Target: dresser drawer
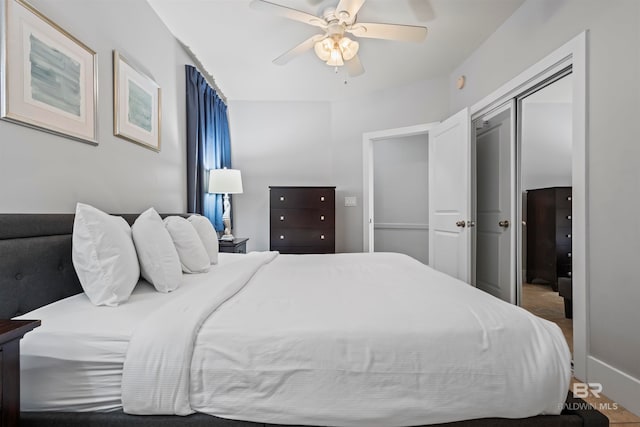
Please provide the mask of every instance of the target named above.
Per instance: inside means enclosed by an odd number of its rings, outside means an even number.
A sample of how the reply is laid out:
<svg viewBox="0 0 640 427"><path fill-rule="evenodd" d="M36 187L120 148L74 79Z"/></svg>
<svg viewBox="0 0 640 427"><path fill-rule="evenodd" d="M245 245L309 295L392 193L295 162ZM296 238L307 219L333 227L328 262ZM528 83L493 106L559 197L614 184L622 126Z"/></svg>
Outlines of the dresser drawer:
<svg viewBox="0 0 640 427"><path fill-rule="evenodd" d="M271 229L282 228L309 228L313 229L328 228L333 229L335 224L335 212L331 209L299 209L271 209L270 216Z"/></svg>
<svg viewBox="0 0 640 427"><path fill-rule="evenodd" d="M572 250L571 246L565 246L557 246L556 249L556 254L557 264L571 264L572 262L572 255L571 250Z"/></svg>
<svg viewBox="0 0 640 427"><path fill-rule="evenodd" d="M572 275L572 268L571 264L558 264L557 267L557 276L560 277L571 277Z"/></svg>
<svg viewBox="0 0 640 427"><path fill-rule="evenodd" d="M270 205L271 209L290 208L329 209L331 210L335 209L335 190L332 188L292 188L272 187L270 191Z"/></svg>
<svg viewBox="0 0 640 427"><path fill-rule="evenodd" d="M556 190L556 208L559 209L567 209L565 208L571 209L572 205L572 187L557 187Z"/></svg>
<svg viewBox="0 0 640 427"><path fill-rule="evenodd" d="M271 250L277 251L283 254L321 254L334 253L335 251L334 246L272 246Z"/></svg>
<svg viewBox="0 0 640 427"><path fill-rule="evenodd" d="M333 229L329 230L315 229L296 229L274 228L271 232L270 242L272 250L276 246L315 246L319 245L326 246L334 246L335 238Z"/></svg>
<svg viewBox="0 0 640 427"><path fill-rule="evenodd" d="M557 228L556 237L556 246L571 246L572 244L572 228L563 227L561 228Z"/></svg>
<svg viewBox="0 0 640 427"><path fill-rule="evenodd" d="M556 228L567 228L571 229L572 225L572 213L571 209L564 208L566 209L558 209L556 212Z"/></svg>

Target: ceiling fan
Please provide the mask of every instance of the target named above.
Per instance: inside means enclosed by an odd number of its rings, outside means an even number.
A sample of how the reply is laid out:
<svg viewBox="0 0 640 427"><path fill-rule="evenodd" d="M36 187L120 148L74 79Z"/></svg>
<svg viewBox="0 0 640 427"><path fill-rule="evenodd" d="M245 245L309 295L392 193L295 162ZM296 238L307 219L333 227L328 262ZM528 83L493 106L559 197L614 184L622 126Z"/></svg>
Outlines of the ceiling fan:
<svg viewBox="0 0 640 427"><path fill-rule="evenodd" d="M284 65L294 58L313 48L317 56L331 66L338 67L346 64L349 75L353 77L363 74L364 69L358 56L359 43L345 36L345 32L356 37L402 41L421 42L426 38L428 28L420 26L378 23L362 23L357 21L357 15L366 0L340 0L336 7L329 7L325 9L321 17L298 10L263 0L252 0L250 4L252 8L268 12L283 17L305 23L321 29L325 32L313 36L276 58L273 62L279 65Z"/></svg>

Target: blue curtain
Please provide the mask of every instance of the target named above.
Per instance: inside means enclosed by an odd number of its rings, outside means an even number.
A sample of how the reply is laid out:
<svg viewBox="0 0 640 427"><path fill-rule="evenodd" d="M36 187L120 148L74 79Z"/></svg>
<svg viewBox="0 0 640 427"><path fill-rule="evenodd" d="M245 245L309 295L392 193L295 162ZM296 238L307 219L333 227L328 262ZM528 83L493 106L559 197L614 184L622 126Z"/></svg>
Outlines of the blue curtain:
<svg viewBox="0 0 640 427"><path fill-rule="evenodd" d="M227 112L227 106L196 68L186 64L187 139L187 192L188 211L201 214L209 218L217 231L223 231L222 215L223 211L223 204L222 195L207 193L208 179L208 169L231 168L230 142Z"/></svg>

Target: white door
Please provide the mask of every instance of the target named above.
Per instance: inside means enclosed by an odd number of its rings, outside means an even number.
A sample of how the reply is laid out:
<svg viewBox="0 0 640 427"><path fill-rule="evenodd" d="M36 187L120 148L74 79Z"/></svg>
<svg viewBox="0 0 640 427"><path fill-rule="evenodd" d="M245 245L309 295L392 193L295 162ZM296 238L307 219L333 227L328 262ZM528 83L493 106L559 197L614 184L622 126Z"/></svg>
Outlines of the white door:
<svg viewBox="0 0 640 427"><path fill-rule="evenodd" d="M470 134L468 109L464 109L441 123L429 133L429 265L435 269L470 283L470 248L471 241L469 227L472 223L470 216L471 205L470 170Z"/></svg>
<svg viewBox="0 0 640 427"><path fill-rule="evenodd" d="M513 102L509 103L475 121L476 185L476 231L475 254L475 283L477 287L499 298L511 303L516 304L515 249L516 232L514 199L515 189L515 159L514 155L515 135L513 124L515 122Z"/></svg>

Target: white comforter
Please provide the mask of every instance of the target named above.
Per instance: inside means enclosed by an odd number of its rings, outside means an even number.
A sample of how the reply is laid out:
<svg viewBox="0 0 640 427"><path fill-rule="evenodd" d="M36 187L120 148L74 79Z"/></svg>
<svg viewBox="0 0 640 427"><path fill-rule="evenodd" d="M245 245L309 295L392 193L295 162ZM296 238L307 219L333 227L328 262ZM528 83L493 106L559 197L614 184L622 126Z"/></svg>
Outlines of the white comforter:
<svg viewBox="0 0 640 427"><path fill-rule="evenodd" d="M559 413L567 392L570 375L570 353L559 327L400 254L350 254L290 256L254 253L226 267L228 273L218 275L217 283L200 284L154 312L135 330L126 356L122 382L123 405L126 412L138 414L186 414L197 411L227 418L286 424L365 426L417 425L493 416L513 418Z"/></svg>

